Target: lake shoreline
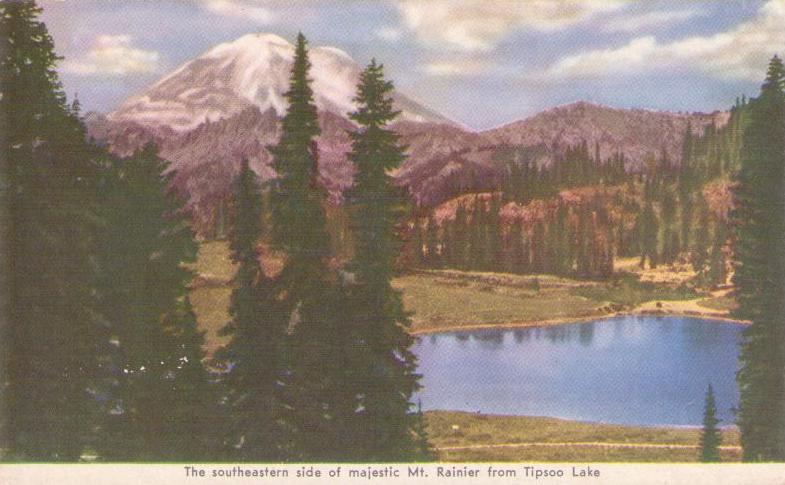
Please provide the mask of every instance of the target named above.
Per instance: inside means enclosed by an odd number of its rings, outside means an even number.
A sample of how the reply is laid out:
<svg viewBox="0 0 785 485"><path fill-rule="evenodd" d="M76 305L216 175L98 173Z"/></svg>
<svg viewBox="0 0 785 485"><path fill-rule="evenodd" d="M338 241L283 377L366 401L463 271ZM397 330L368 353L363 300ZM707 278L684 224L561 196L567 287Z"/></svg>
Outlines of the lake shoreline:
<svg viewBox="0 0 785 485"><path fill-rule="evenodd" d="M746 326L750 326L751 322L726 316L709 314L696 314L688 312L683 312L640 310L633 310L583 317L568 317L544 320L535 320L516 322L490 323L470 323L462 325L456 325L410 329L409 333L414 336L426 335L449 332L497 329L508 329L542 327L548 327L575 324L601 320L608 320L620 317L633 316L666 317L682 317L708 321L716 321Z"/></svg>

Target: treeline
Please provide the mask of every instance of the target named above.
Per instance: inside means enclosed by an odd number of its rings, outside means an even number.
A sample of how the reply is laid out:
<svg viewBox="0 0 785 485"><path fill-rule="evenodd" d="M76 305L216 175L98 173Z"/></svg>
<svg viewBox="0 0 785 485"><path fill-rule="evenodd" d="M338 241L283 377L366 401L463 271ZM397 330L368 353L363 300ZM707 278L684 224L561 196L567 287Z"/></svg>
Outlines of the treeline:
<svg viewBox="0 0 785 485"><path fill-rule="evenodd" d="M204 333L199 330L188 296L197 247L183 203L171 189L167 166L151 144L125 160L116 159L86 141L77 103L68 105L54 68L58 58L34 1L0 4L0 31L4 31L0 107L3 157L2 194L7 220L8 251L3 250L7 322L2 325L2 412L0 453L4 460L39 461L222 461L407 461L431 459L421 411L412 408L412 396L420 384L400 295L391 286L399 208L388 173L404 159L397 137L386 127L396 116L381 66L372 62L362 74L357 93L358 110L350 115L358 125L349 155L357 170L349 210L355 254L342 268L335 268L325 218L326 194L319 187L316 143L319 127L308 74L310 66L305 38L299 35L281 140L271 149L279 177L263 192L256 175L244 162L235 181L230 246L236 267L229 320L221 332L229 340L209 361L203 351ZM263 239L284 256L283 270L274 276L264 272L257 248ZM264 221L264 200L269 200L271 217Z"/></svg>
<svg viewBox="0 0 785 485"><path fill-rule="evenodd" d="M744 461L785 461L785 325L785 225L785 67L776 55L771 61L759 96L749 102L740 153L740 169L737 174L734 195L736 207L732 217L737 236L735 273L733 279L739 308L737 315L753 322L744 332L740 355L740 369L737 375L740 391L740 402L737 419L741 434Z"/></svg>
<svg viewBox="0 0 785 485"><path fill-rule="evenodd" d="M462 199L456 207L452 218L446 218L439 223L435 218L428 219L422 227L417 223L413 230L414 264L420 266L480 271L498 271L522 274L550 273L564 275L576 274L586 278L606 278L612 274L614 257L612 227L608 210L600 198L577 205L558 199L549 204L537 203L532 207L524 208L513 203L501 208L501 196L484 194Z"/></svg>
<svg viewBox="0 0 785 485"><path fill-rule="evenodd" d="M711 123L699 137L690 125L686 128L682 153L676 160L665 151L648 156L642 167L628 167L624 153L618 152L603 161L598 145L591 154L586 142L570 147L548 164L536 161L527 147L504 148L497 155L497 162L507 164L506 175L498 192L462 196L413 219L409 252L411 265L422 267L509 272L526 274L550 273L588 278L609 278L613 273L614 260L619 257L638 257L641 267L689 263L700 276L699 283L706 286L725 284L729 273L734 241L729 226L732 178L739 168L740 147L748 109L745 98L731 109L728 122L720 129Z"/></svg>
<svg viewBox="0 0 785 485"><path fill-rule="evenodd" d="M551 163L546 165L532 159L526 147L516 147L501 149L494 157L497 162L506 164L506 170L503 178L502 193L506 201L511 200L520 203L526 203L534 199L540 199L555 196L562 189L598 184L607 185L616 185L626 180L628 175L625 169L625 157L622 151L605 160L601 158L599 144L595 144L593 156L590 154L588 144L584 141L576 146L568 146L562 155L554 146L555 155Z"/></svg>

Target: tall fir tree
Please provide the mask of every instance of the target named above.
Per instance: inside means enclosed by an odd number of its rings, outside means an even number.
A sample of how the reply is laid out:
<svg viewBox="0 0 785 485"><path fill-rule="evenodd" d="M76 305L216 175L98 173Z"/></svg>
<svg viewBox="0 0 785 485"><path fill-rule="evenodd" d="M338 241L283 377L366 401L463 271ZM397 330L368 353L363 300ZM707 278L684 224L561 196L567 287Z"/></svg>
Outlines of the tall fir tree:
<svg viewBox="0 0 785 485"><path fill-rule="evenodd" d="M283 313L289 332L284 351L286 370L285 401L287 412L286 420L290 431L290 459L295 460L334 460L347 459L346 450L351 444L351 434L346 429L356 408L356 400L351 387L351 335L344 313L343 293L336 274L328 265L331 252L325 214L326 192L319 182L318 152L315 138L320 132L316 108L308 74L310 67L306 38L299 33L297 42L289 89L285 95L289 105L282 122L282 134L278 144L270 148L278 176L272 192L272 244L287 255L278 281L283 299Z"/></svg>
<svg viewBox="0 0 785 485"><path fill-rule="evenodd" d="M741 367L737 376L740 387L740 407L737 421L742 434L743 458L748 461L785 461L785 318L785 251L785 139L785 97L783 90L785 71L781 60L775 56L770 62L766 78L758 98L750 101L748 122L743 141L738 187L735 193L736 210L734 218L737 229L736 266L733 280L739 305L738 315L752 321L752 325L745 330L740 355Z"/></svg>
<svg viewBox="0 0 785 485"><path fill-rule="evenodd" d="M639 215L636 226L639 233L640 267L644 269L646 259L648 259L650 268L655 268L657 264L657 246L659 227L659 223L652 203L647 200L642 211Z"/></svg>
<svg viewBox="0 0 785 485"><path fill-rule="evenodd" d="M457 206L455 214L455 218L451 225L451 240L453 247L452 252L455 258L454 267L464 269L468 268L469 250L468 229L469 223L466 208L462 203Z"/></svg>
<svg viewBox="0 0 785 485"><path fill-rule="evenodd" d="M93 150L85 141L84 129L76 113L68 105L55 69L59 57L55 54L53 40L39 17L41 10L34 1L0 2L0 151L0 203L5 211L3 225L4 293L4 316L9 319L1 328L2 376L0 394L3 415L0 430L9 457L33 461L75 461L90 442L99 409L90 394L100 373L99 350L104 336L103 327L94 319L93 278L89 256L94 241L97 169L92 160Z"/></svg>
<svg viewBox="0 0 785 485"><path fill-rule="evenodd" d="M716 407L715 398L712 386L709 384L706 392L703 421L703 425L700 442L700 461L705 462L717 462L721 461L719 449L722 439L721 433L717 426L719 420L716 416Z"/></svg>
<svg viewBox="0 0 785 485"><path fill-rule="evenodd" d="M680 219L680 240L682 249L687 250L690 248L692 227L693 209L693 200L695 187L693 161L693 144L692 125L688 123L683 140L682 149L682 153L678 183L679 200L681 208Z"/></svg>
<svg viewBox="0 0 785 485"><path fill-rule="evenodd" d="M418 458L418 453L427 454L429 449L422 444L422 413L412 413L411 395L419 388L415 357L411 350L414 339L408 331L411 322L403 307L401 294L391 287L396 250L395 228L401 213L402 201L398 198L390 172L398 167L405 158L404 148L398 145L399 136L387 127L399 113L393 109L392 83L384 79L383 67L374 60L361 72L356 98L358 109L349 116L360 128L351 134L352 149L348 156L355 168L354 185L350 192L355 240L355 254L350 266L356 277L356 283L352 288L351 306L359 343L362 347L364 360L361 364L360 382L361 456L369 461L400 461Z"/></svg>
<svg viewBox="0 0 785 485"><path fill-rule="evenodd" d="M411 246L413 257L413 266L417 268L424 266L425 258L424 247L425 243L425 239L423 235L423 229L419 219L415 217L413 221L411 244ZM450 246L451 250L453 247L451 244Z"/></svg>
<svg viewBox="0 0 785 485"><path fill-rule="evenodd" d="M429 267L433 268L437 268L441 266L441 255L439 249L440 245L439 232L439 227L436 221L433 217L428 217L426 224L426 235L425 239L427 250L427 259Z"/></svg>
<svg viewBox="0 0 785 485"><path fill-rule="evenodd" d="M724 285L727 279L726 258L724 250L728 237L727 221L724 221L718 218L715 222L714 235L714 239L709 258L709 279L712 285Z"/></svg>
<svg viewBox="0 0 785 485"><path fill-rule="evenodd" d="M673 264L678 256L680 250L678 230L675 224L677 207L675 198L670 190L666 189L662 198L662 239L663 241L662 262L666 264Z"/></svg>
<svg viewBox="0 0 785 485"><path fill-rule="evenodd" d="M262 237L263 198L257 176L245 159L235 180L234 197L234 224L230 238L231 259L237 266L229 311L232 319L219 333L232 339L216 353L216 361L223 370L223 385L227 395L227 449L232 459L244 461L280 460L285 457L286 449L285 434L280 424L280 390L277 384L281 376L280 347L285 335L286 325L279 311L279 305L275 297L273 281L265 275L260 263L257 247Z"/></svg>
<svg viewBox="0 0 785 485"><path fill-rule="evenodd" d="M99 270L97 293L100 314L108 329L111 346L105 357L111 373L108 383L100 388L107 410L95 450L102 459L126 461L147 460L165 461L206 460L217 450L216 436L220 428L217 391L207 370L203 365L204 332L199 331L188 297L188 286L194 275L184 264L195 261L197 246L184 212L184 205L168 187L170 179L164 175L169 165L159 158L154 145L148 145L128 160L115 162L103 176L101 188L107 195L101 211L102 229L99 234L95 262Z"/></svg>
<svg viewBox="0 0 785 485"><path fill-rule="evenodd" d="M691 253L691 260L693 268L697 272L703 272L708 258L709 249L711 248L710 223L711 215L708 205L702 196L698 194L696 210L698 215L697 220L698 224L695 230L693 245Z"/></svg>

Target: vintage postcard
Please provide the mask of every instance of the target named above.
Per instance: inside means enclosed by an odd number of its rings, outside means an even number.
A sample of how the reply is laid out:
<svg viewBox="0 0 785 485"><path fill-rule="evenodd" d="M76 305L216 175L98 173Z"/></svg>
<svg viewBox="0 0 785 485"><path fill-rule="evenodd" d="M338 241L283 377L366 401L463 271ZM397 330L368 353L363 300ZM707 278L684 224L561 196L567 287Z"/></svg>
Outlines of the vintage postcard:
<svg viewBox="0 0 785 485"><path fill-rule="evenodd" d="M240 483L524 483L781 483L785 476L785 56L785 0L678 1L674 0L1 0L0 22L0 481L130 483L142 468L163 481L198 479Z"/></svg>

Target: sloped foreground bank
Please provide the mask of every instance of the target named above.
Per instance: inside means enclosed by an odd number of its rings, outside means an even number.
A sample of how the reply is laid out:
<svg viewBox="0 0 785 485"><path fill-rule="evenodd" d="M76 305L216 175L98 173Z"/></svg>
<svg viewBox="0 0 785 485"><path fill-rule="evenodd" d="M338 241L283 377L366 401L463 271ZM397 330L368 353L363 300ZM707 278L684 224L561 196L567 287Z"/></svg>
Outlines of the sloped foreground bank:
<svg viewBox="0 0 785 485"><path fill-rule="evenodd" d="M430 411L425 413L430 440L440 461L451 462L618 462L698 462L700 429L696 427L644 427L580 422L541 417L488 415L464 412ZM726 426L723 430L723 442L720 449L723 462L738 462L741 458L738 429Z"/></svg>

